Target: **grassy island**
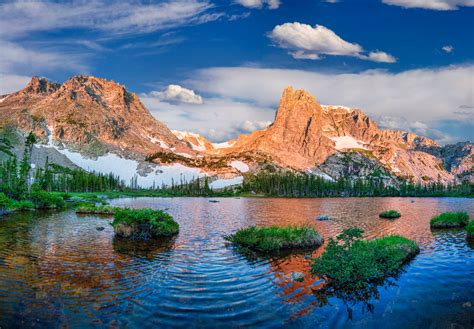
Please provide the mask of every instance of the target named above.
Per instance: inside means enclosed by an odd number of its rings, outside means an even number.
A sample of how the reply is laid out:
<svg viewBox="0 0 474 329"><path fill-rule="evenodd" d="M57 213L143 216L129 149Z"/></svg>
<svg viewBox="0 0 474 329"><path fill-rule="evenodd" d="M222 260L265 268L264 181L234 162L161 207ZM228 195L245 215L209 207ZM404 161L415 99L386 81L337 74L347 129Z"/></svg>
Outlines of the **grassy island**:
<svg viewBox="0 0 474 329"><path fill-rule="evenodd" d="M116 236L131 239L141 239L145 240L150 238L167 237L173 236L179 232L179 224L174 220L172 216L167 213L160 210L146 209L121 209L117 208L116 207L112 224Z"/></svg>
<svg viewBox="0 0 474 329"><path fill-rule="evenodd" d="M393 219L401 217L401 213L399 211L395 210L388 210L379 214L379 216L380 218Z"/></svg>
<svg viewBox="0 0 474 329"><path fill-rule="evenodd" d="M76 213L79 214L87 214L104 215L113 216L115 212L115 208L111 206L105 205L98 206L94 205L83 205L85 206L80 206L76 208Z"/></svg>
<svg viewBox="0 0 474 329"><path fill-rule="evenodd" d="M334 239L330 239L326 248L321 257L317 258L312 266L312 273L328 280L329 284L336 289L352 290L363 289L368 285L372 283L382 281L386 278L395 275L403 265L419 253L419 248L416 243L404 237L395 235L383 237L371 240L361 240L363 231L356 228L352 228L344 231Z"/></svg>
<svg viewBox="0 0 474 329"><path fill-rule="evenodd" d="M432 218L430 222L431 228L459 228L463 227L467 225L469 221L469 214L466 212L446 212Z"/></svg>
<svg viewBox="0 0 474 329"><path fill-rule="evenodd" d="M257 227L253 226L238 230L235 234L224 237L227 240L238 246L246 248L255 251L268 253L294 249L305 249L316 248L322 245L323 241L322 237L314 228L307 226L290 226L280 227L276 226L264 227Z"/></svg>
<svg viewBox="0 0 474 329"><path fill-rule="evenodd" d="M474 239L474 220L470 221L467 225L465 229L466 229L467 233L467 238L472 239Z"/></svg>

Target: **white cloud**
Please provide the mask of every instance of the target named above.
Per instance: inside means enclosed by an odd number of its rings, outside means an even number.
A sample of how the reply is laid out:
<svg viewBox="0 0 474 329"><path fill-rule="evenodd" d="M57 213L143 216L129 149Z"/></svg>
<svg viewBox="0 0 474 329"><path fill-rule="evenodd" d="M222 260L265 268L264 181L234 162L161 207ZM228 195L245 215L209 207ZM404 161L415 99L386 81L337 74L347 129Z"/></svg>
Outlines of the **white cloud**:
<svg viewBox="0 0 474 329"><path fill-rule="evenodd" d="M213 6L208 0L182 0L170 1L154 4L136 1L127 1L115 2L108 0L100 0L89 2L73 0L64 2L42 1L31 2L19 1L8 2L0 5L0 38L12 38L33 32L69 28L81 28L99 31L108 34L124 34L147 33L183 25L199 24L218 19L223 13L208 13Z"/></svg>
<svg viewBox="0 0 474 329"><path fill-rule="evenodd" d="M46 71L57 68L66 68L71 71L80 72L87 70L87 66L82 63L82 58L80 54L72 53L66 53L58 51L53 51L38 49L27 48L12 42L0 40L0 73L5 73L33 71L33 72Z"/></svg>
<svg viewBox="0 0 474 329"><path fill-rule="evenodd" d="M275 26L273 30L268 35L271 40L280 48L289 49L289 54L296 59L309 59L313 60L320 59L320 55L341 56L350 56L372 61L388 63L393 63L397 61L393 56L381 51L371 52L365 56L363 47L355 43L351 43L344 40L331 30L321 25L309 26L311 25L294 22Z"/></svg>
<svg viewBox="0 0 474 329"><path fill-rule="evenodd" d="M395 57L382 51L372 51L374 52L369 52L368 59L377 62L390 63L394 63L397 61Z"/></svg>
<svg viewBox="0 0 474 329"><path fill-rule="evenodd" d="M172 85L168 85L166 89L162 91L152 91L146 96L155 97L160 101L164 101L170 103L175 103L198 104L203 104L203 100L201 96L196 94L193 90L187 89L180 86L171 84Z"/></svg>
<svg viewBox="0 0 474 329"><path fill-rule="evenodd" d="M1 74L0 72L0 95L7 94L17 91L24 88L28 83L31 79L31 77L27 76L18 75L10 74Z"/></svg>
<svg viewBox="0 0 474 329"><path fill-rule="evenodd" d="M417 122L430 126L437 126L447 120L467 121L459 106L474 106L474 65L445 67L437 69L418 69L396 73L374 70L357 73L321 73L298 70L237 67L211 68L197 72L192 80L187 80L187 84L203 92L211 93L215 98L228 99L239 99L254 110L248 109L238 117L241 123L247 120L255 120L255 116L267 115L261 121L273 120L267 109L276 109L283 89L289 85L307 90L317 97L322 104L339 104L362 109L366 113L375 119L390 117L398 118L398 122L404 124L394 128L406 129L420 132L420 126L415 127L410 123ZM229 119L222 115L221 120L202 124L208 127L215 126L215 122L224 123ZM449 140L446 136L441 137L432 130L429 135L443 141ZM215 109L220 113L225 112L225 108ZM472 139L472 136L464 136L464 139Z"/></svg>
<svg viewBox="0 0 474 329"><path fill-rule="evenodd" d="M470 7L474 7L474 0L382 0L382 2L389 5L393 5L402 7L407 8L420 8L425 9L445 11L450 10L456 10L463 6Z"/></svg>
<svg viewBox="0 0 474 329"><path fill-rule="evenodd" d="M454 51L454 47L450 45L445 45L447 46L443 46L442 49L444 51L447 53L450 53Z"/></svg>
<svg viewBox="0 0 474 329"><path fill-rule="evenodd" d="M267 126L268 123L273 121L275 113L273 108L257 105L243 101L239 101L224 97L210 97L203 105L197 106L190 104L172 104L164 102L149 93L139 96L143 102L155 117L166 124L172 129L196 132L215 142L220 142L232 139L243 133L248 133L256 129L261 129Z"/></svg>
<svg viewBox="0 0 474 329"><path fill-rule="evenodd" d="M260 9L264 7L264 5L267 5L269 9L278 9L280 5L280 0L235 0L235 4L236 3L248 8Z"/></svg>

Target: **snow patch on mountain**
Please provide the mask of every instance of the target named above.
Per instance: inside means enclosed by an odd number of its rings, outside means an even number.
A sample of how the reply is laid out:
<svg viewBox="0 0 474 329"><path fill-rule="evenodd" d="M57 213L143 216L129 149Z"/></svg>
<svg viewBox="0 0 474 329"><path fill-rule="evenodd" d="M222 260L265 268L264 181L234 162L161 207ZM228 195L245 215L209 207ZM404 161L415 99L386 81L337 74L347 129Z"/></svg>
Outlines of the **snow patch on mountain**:
<svg viewBox="0 0 474 329"><path fill-rule="evenodd" d="M331 110L338 109L342 109L348 111L352 111L352 108L346 107L347 106L337 105L321 105L322 109L326 111Z"/></svg>
<svg viewBox="0 0 474 329"><path fill-rule="evenodd" d="M367 150L367 149L364 145L363 141L358 140L351 136L341 136L337 137L330 137L330 139L336 143L335 147L337 150L350 149L356 148L357 149L363 149Z"/></svg>
<svg viewBox="0 0 474 329"><path fill-rule="evenodd" d="M55 148L59 152L64 155L76 165L81 168L88 171L94 171L99 173L108 174L112 171L114 175L117 175L127 183L136 177L138 185L145 188L154 186L169 185L173 182L176 184L183 180L189 181L195 178L200 178L207 175L198 168L190 168L178 163L167 166L152 165L153 172L143 176L138 173L139 162L135 160L123 158L113 153L109 153L96 159L88 158L77 152L73 152L67 149L61 149L53 145L50 133L48 145L36 146L37 147Z"/></svg>
<svg viewBox="0 0 474 329"><path fill-rule="evenodd" d="M233 141L225 141L227 142L217 143L212 143L212 146L216 149L230 148L231 147L237 142Z"/></svg>
<svg viewBox="0 0 474 329"><path fill-rule="evenodd" d="M199 151L201 152L206 151L206 147L204 141L203 142L203 137L198 134L184 131L172 130L171 132L180 140L187 141L191 146L193 150Z"/></svg>
<svg viewBox="0 0 474 329"><path fill-rule="evenodd" d="M230 166L234 168L243 173L245 173L249 171L249 166L245 163L241 161L233 160L235 161L230 162Z"/></svg>

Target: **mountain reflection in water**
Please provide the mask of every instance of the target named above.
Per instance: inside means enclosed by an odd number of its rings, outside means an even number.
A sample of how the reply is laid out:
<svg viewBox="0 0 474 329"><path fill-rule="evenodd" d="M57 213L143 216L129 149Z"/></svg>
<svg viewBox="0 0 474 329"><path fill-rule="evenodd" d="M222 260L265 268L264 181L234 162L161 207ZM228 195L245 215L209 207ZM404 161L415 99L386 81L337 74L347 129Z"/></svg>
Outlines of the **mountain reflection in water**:
<svg viewBox="0 0 474 329"><path fill-rule="evenodd" d="M474 321L474 280L473 242L466 241L463 230L430 231L429 219L439 212L464 210L474 214L474 204L471 199L443 198L371 198L295 199L223 198L217 203L209 203L207 198L129 198L113 200L113 206L165 208L181 224L178 237L149 244L116 240L108 219L92 216L76 216L73 211L44 213L19 213L0 219L0 327L141 327L283 327L380 327L397 328L402 326L439 328L452 326L473 327ZM314 251L276 257L248 257L227 244L223 236L250 225L274 225L298 224L312 225L328 240L346 228L359 227L365 231L365 237L370 238L397 233L420 243L421 253L403 269L399 276L365 291L347 295L325 289L324 282L310 273L311 258L317 257L324 251L324 246ZM402 217L395 220L380 219L377 214L386 209L400 209ZM296 282L290 279L291 272L303 272L304 282ZM319 215L329 215L335 220L317 221ZM106 228L99 232L98 226Z"/></svg>

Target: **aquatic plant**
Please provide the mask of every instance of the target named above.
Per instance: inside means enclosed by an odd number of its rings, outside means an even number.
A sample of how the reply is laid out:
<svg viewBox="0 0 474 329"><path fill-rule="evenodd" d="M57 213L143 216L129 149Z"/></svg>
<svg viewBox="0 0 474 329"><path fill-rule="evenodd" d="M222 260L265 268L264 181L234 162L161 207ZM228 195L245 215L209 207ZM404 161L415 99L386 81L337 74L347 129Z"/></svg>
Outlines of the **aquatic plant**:
<svg viewBox="0 0 474 329"><path fill-rule="evenodd" d="M277 252L282 250L297 249L306 249L319 247L323 242L323 238L314 228L307 226L290 226L280 227L276 226L264 227L256 227L254 226L241 229L234 234L225 237L226 240L231 242L238 246L247 248L251 250L262 252Z"/></svg>
<svg viewBox="0 0 474 329"><path fill-rule="evenodd" d="M474 239L474 220L473 220L469 222L465 228L467 233L467 238L472 239Z"/></svg>
<svg viewBox="0 0 474 329"><path fill-rule="evenodd" d="M312 267L312 273L326 279L332 288L352 291L366 288L368 284L383 280L388 277L395 275L405 263L419 253L419 248L416 243L404 237L396 235L387 236L367 241L361 240L363 232L363 230L355 228L345 230L334 239L330 239L322 256L316 259Z"/></svg>
<svg viewBox="0 0 474 329"><path fill-rule="evenodd" d="M113 215L116 209L117 208L106 205L97 206L95 205L81 205L83 206L78 206L76 209L76 213L79 214L88 214L107 215Z"/></svg>
<svg viewBox="0 0 474 329"><path fill-rule="evenodd" d="M399 211L395 210L388 210L379 214L379 217L382 218L392 219L401 217L401 213Z"/></svg>
<svg viewBox="0 0 474 329"><path fill-rule="evenodd" d="M454 228L463 227L467 225L469 221L469 214L466 212L446 212L432 218L430 222L431 228Z"/></svg>
<svg viewBox="0 0 474 329"><path fill-rule="evenodd" d="M115 208L114 219L111 225L113 226L116 236L131 239L144 239L173 236L179 232L179 224L174 220L172 216L165 212L160 210L147 209L134 209L124 208L126 209Z"/></svg>

